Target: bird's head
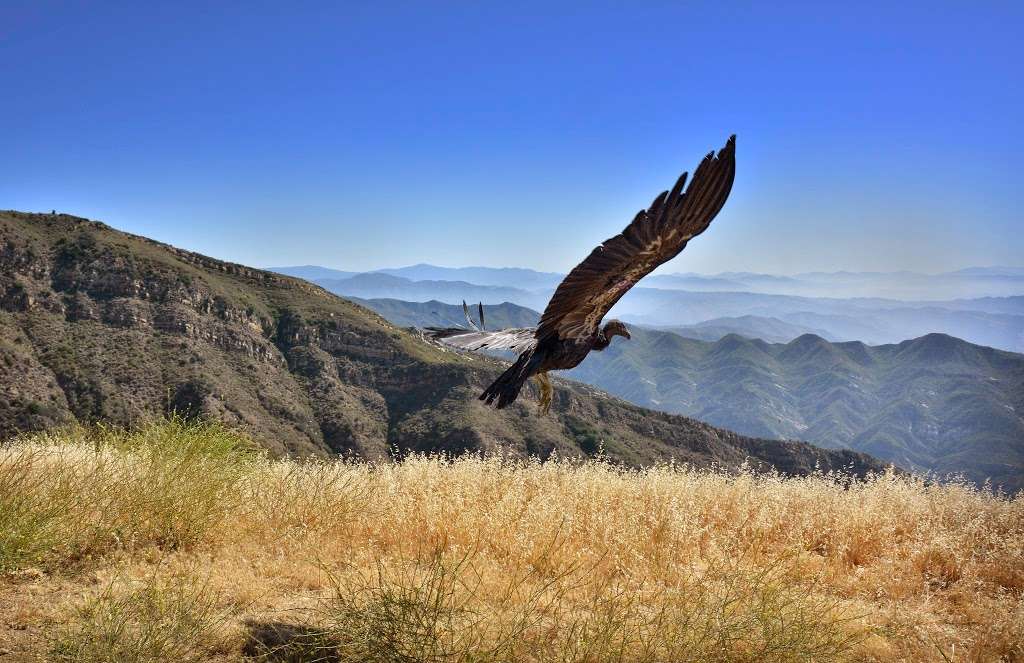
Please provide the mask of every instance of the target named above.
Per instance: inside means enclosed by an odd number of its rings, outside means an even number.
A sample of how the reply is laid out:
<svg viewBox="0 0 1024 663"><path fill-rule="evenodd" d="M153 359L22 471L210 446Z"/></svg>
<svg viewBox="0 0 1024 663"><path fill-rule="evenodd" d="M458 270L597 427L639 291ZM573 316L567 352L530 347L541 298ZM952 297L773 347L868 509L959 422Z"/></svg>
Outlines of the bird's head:
<svg viewBox="0 0 1024 663"><path fill-rule="evenodd" d="M610 341L613 336L618 335L630 340L631 336L625 324L618 320L614 319L608 321L603 327L602 331L606 339Z"/></svg>

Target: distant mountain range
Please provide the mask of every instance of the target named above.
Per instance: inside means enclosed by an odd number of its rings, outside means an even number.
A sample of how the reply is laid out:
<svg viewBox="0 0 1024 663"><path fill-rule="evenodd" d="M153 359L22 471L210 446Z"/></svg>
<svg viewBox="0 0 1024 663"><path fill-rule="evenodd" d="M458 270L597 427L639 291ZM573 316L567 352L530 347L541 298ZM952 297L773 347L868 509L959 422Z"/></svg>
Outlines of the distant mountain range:
<svg viewBox="0 0 1024 663"><path fill-rule="evenodd" d="M467 327L466 317L461 305L451 305L434 300L426 302L409 302L393 299L363 299L352 297L350 299L378 313L389 321L400 327ZM533 326L537 323L538 315L536 311L511 303L485 306L485 322L488 329L498 329ZM476 306L472 314L476 320Z"/></svg>
<svg viewBox="0 0 1024 663"><path fill-rule="evenodd" d="M522 268L463 267L459 268L442 267L426 264L419 264L400 268L386 268L362 273L371 274L384 274L403 278L412 281L444 281L467 282L477 285L506 287L521 290L536 290L553 289L564 279L564 274L538 271ZM292 267L270 267L270 271L290 275L309 280L326 279L336 279L341 280L350 278L357 273L316 266L294 266Z"/></svg>
<svg viewBox="0 0 1024 663"><path fill-rule="evenodd" d="M963 474L978 483L988 478L1012 490L1024 488L1024 355L982 347L942 334L931 334L896 344L872 346L859 342L833 343L813 334L804 334L786 343L772 343L731 333L711 342L685 338L678 333L634 327L631 341L616 340L606 352L590 354L584 363L565 375L596 386L639 405L687 415L752 436L803 439L824 446L854 448L912 469ZM438 302L412 303L389 300L369 300L362 303L402 326L466 325L461 307ZM538 312L510 304L484 308L490 328L536 325Z"/></svg>
<svg viewBox="0 0 1024 663"><path fill-rule="evenodd" d="M734 318L718 318L694 325L662 328L661 331L669 331L687 338L714 341L733 333L752 338L759 338L772 342L787 342L807 333L824 334L817 330L787 323L776 319L757 316L742 316ZM461 305L453 305L434 300L423 302L411 302L387 298L367 299L348 297L353 300L377 312L395 324L406 327L457 327L467 325ZM491 329L534 326L540 314L531 309L507 302L502 304L485 306L486 324Z"/></svg>
<svg viewBox="0 0 1024 663"><path fill-rule="evenodd" d="M858 340L871 344L893 343L931 333L945 333L975 343L1018 352L1024 351L1024 296L931 302L904 301L875 298L815 298L749 293L703 293L634 287L611 313L624 319L652 326L692 325L716 318L752 315L778 319L794 325L820 330L836 340Z"/></svg>
<svg viewBox="0 0 1024 663"><path fill-rule="evenodd" d="M369 298L392 298L407 301L425 301L436 300L458 303L464 300L492 303L513 302L523 305L534 305L549 295L545 292L532 292L506 286L479 285L462 281L414 281L406 278L380 272L356 274L346 279L314 279L313 282L330 291L348 297Z"/></svg>
<svg viewBox="0 0 1024 663"><path fill-rule="evenodd" d="M937 300L984 296L1006 296L1024 294L1024 268L993 267L987 268L979 267L937 274L925 274L906 271L892 272L814 272L785 276L750 273L727 272L712 276L685 273L650 277L652 287L709 291L736 291L816 297L876 297L892 299Z"/></svg>
<svg viewBox="0 0 1024 663"><path fill-rule="evenodd" d="M739 333L776 341L787 341L807 331L838 342L858 340L871 344L893 343L931 333L945 333L974 343L1017 352L1024 352L1024 295L931 301L867 298L811 297L750 292L707 292L660 287L668 277L651 276L627 293L611 313L615 317L652 327L692 327L701 337L712 341L717 333ZM479 268L450 269L422 265L398 270L364 273L340 278L313 278L314 282L339 295L367 299L387 298L421 302L436 300L456 305L464 300L495 304L507 302L542 311L554 289L550 288L532 289L495 283L514 280L506 272L528 272L517 282L524 286L553 280L559 275L518 270ZM403 272L408 274L438 276L461 274L483 279L489 283L441 280L413 280L391 272ZM281 268L295 275L323 275L322 268ZM816 276L840 281L871 276L838 274ZM749 280L757 278L785 280L791 277L744 276ZM753 329L763 321L764 331ZM1019 291L1024 293L1024 276Z"/></svg>
<svg viewBox="0 0 1024 663"><path fill-rule="evenodd" d="M787 276L742 272L727 272L711 275L688 273L657 274L647 277L644 282L645 287L711 292L744 292L811 297L851 298L862 297L905 300L936 301L952 299L1024 295L1024 267L975 267L939 274L925 274L907 271L889 272L811 272ZM519 268L464 267L454 268L420 264L407 267L374 271L417 281L464 281L479 285L510 287L527 290L553 289L561 280L564 274ZM323 278L342 279L350 277L354 273L320 267L305 266L270 268L274 271L313 280Z"/></svg>
<svg viewBox="0 0 1024 663"><path fill-rule="evenodd" d="M422 264L407 267L377 270L377 272L401 277L415 281L431 280L438 281L464 281L480 285L508 287L523 290L553 290L563 279L565 275L560 273L542 272L521 268L499 268L477 267L449 268Z"/></svg>
<svg viewBox="0 0 1024 663"><path fill-rule="evenodd" d="M814 334L829 340L836 340L827 330L788 322L770 317L750 315L743 316L715 318L691 325L673 326L660 328L664 331L670 331L684 337L710 341L715 341L730 334L736 334L750 338L758 338L770 342L785 343L805 334Z"/></svg>

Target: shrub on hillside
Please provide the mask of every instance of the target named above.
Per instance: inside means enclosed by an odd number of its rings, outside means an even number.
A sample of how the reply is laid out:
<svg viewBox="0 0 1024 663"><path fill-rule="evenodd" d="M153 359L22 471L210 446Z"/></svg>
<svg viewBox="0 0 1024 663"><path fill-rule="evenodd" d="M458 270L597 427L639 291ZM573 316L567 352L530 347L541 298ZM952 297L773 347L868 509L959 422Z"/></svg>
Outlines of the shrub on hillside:
<svg viewBox="0 0 1024 663"><path fill-rule="evenodd" d="M149 579L141 583L113 582L100 594L87 600L72 613L66 622L51 632L47 659L56 663L197 663L208 660L211 649L216 649L221 636L221 629L232 615L218 606L218 595L189 577L170 579Z"/></svg>

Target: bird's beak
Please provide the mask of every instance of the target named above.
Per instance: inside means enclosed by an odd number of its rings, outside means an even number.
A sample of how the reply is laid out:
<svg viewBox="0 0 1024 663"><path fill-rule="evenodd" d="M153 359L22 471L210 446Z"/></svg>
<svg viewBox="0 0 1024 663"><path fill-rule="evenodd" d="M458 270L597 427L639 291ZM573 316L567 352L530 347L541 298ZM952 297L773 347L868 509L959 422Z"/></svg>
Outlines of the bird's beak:
<svg viewBox="0 0 1024 663"><path fill-rule="evenodd" d="M623 332L623 336L627 339L631 339L631 336L628 330L624 330Z"/></svg>

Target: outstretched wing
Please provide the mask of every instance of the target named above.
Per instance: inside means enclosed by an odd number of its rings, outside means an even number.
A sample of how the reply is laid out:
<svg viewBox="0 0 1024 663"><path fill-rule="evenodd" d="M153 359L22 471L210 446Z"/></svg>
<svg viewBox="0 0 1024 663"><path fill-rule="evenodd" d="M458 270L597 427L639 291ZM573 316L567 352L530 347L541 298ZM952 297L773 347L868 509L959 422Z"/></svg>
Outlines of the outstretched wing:
<svg viewBox="0 0 1024 663"><path fill-rule="evenodd" d="M484 315L484 311L482 302L478 302L479 324L473 320L465 300L464 299L462 304L465 317L470 327L475 330L485 330Z"/></svg>
<svg viewBox="0 0 1024 663"><path fill-rule="evenodd" d="M475 351L480 350L509 349L520 353L536 344L535 328L513 328L496 331L472 330L461 328L442 328L430 327L423 330L426 336L442 343L463 349Z"/></svg>
<svg viewBox="0 0 1024 663"><path fill-rule="evenodd" d="M717 154L710 152L698 166L688 188L683 190L688 175L684 172L671 191L662 192L647 210L641 211L621 233L594 249L589 256L572 270L559 286L544 312L536 332L537 341L556 335L562 339L587 337L595 333L602 319L617 301L634 285L658 266L678 255L692 238L704 231L722 208L731 190L735 173L735 136L731 136L724 147Z"/></svg>

